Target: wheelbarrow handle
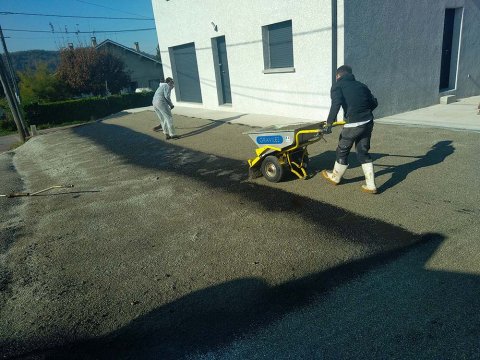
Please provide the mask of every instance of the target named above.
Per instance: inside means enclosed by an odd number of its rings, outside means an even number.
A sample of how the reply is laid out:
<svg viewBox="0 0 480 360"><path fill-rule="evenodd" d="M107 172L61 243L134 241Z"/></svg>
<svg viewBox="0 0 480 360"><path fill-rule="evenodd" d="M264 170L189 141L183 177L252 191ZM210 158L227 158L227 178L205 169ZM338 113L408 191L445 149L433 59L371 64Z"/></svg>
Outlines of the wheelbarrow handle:
<svg viewBox="0 0 480 360"><path fill-rule="evenodd" d="M331 127L341 126L346 124L346 122L342 120L343 121L336 121L331 124L333 126ZM323 122L320 122L322 128L324 128L325 127L327 123L326 121L321 121Z"/></svg>

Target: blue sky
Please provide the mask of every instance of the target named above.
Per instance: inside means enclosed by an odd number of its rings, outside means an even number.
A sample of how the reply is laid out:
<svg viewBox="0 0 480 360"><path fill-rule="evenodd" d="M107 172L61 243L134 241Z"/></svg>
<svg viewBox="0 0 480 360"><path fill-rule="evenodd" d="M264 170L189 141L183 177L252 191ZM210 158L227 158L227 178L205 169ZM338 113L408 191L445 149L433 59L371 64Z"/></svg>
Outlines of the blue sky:
<svg viewBox="0 0 480 360"><path fill-rule="evenodd" d="M18 15L5 15L1 12L38 13L49 15L89 16L132 18L148 18L153 19L152 0L12 0L0 0L0 25L3 30L9 52L38 49L45 50L57 50L71 42L76 46L90 44L91 32L106 30L127 30L134 29L155 28L155 22L151 20L117 20L38 16ZM156 54L157 36L155 29L150 31L103 33L95 33L98 44L107 38L129 47L134 47L134 42L139 41L141 51L152 54ZM44 33L17 32L6 30L9 29L32 30L48 31ZM90 33L65 33L65 26L68 32L84 31ZM54 33L50 32L53 25Z"/></svg>

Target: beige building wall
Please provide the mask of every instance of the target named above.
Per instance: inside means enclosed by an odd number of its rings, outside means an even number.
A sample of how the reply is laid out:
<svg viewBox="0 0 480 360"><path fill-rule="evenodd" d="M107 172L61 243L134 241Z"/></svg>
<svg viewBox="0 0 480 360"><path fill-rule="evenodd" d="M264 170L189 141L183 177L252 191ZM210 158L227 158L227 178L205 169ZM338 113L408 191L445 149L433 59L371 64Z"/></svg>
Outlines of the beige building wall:
<svg viewBox="0 0 480 360"><path fill-rule="evenodd" d="M99 49L103 49L113 54L124 61L126 71L130 76L132 82L137 82L137 88L151 88L155 91L159 81L163 79L162 66L160 63L139 54L135 54L135 52L123 48L111 43L106 43L98 47Z"/></svg>

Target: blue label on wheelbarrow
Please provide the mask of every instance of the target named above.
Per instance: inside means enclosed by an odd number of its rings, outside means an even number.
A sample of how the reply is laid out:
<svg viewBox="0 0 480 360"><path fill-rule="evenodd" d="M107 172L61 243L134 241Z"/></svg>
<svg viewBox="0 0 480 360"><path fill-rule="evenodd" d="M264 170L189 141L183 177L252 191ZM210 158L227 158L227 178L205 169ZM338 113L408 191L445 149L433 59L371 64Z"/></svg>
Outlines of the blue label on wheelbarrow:
<svg viewBox="0 0 480 360"><path fill-rule="evenodd" d="M281 144L283 141L283 137L279 135L273 135L271 136L258 136L256 139L257 143L260 144Z"/></svg>

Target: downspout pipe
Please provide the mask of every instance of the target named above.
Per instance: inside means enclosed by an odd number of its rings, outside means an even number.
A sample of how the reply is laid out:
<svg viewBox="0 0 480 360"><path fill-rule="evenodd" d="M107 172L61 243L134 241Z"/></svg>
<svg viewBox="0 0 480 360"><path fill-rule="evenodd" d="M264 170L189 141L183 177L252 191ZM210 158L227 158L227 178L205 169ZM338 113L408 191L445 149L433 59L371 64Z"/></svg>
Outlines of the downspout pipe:
<svg viewBox="0 0 480 360"><path fill-rule="evenodd" d="M337 0L331 0L331 5L332 27L332 87L336 82L336 71L338 66L337 62L338 50L338 34L337 29L338 25L337 20Z"/></svg>

